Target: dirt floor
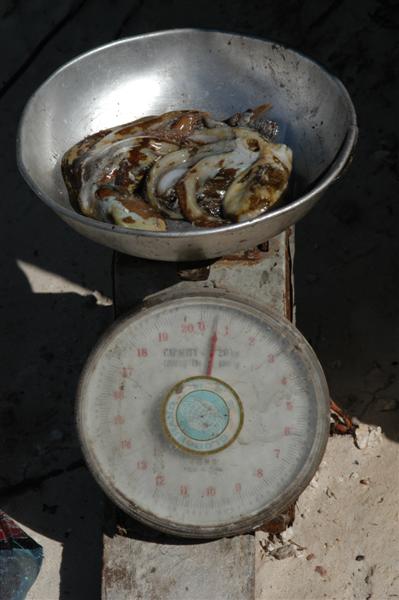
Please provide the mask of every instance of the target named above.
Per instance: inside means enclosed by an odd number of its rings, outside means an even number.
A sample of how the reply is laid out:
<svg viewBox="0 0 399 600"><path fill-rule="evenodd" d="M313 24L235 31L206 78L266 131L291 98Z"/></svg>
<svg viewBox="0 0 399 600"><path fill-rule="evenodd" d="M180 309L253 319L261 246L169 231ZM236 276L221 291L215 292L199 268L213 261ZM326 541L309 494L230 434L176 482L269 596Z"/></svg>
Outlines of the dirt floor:
<svg viewBox="0 0 399 600"><path fill-rule="evenodd" d="M397 568L397 552L399 545L399 513L397 500L398 480L398 453L397 444L378 434L368 447L362 450L355 448L351 439L339 437L330 440L325 457L317 474L298 502L296 519L292 528L283 534L283 544L278 539L271 543L268 534L257 534L259 545L256 568L256 598L277 600L297 599L364 600L369 599L382 600L399 597L399 574Z"/></svg>
<svg viewBox="0 0 399 600"><path fill-rule="evenodd" d="M325 370L333 398L360 422L359 449L350 435L331 438L318 474L299 500L294 525L280 541L257 533L256 600L370 600L399 598L399 572L396 564L399 550L399 332L398 249L399 145L396 109L398 105L399 23L394 1L366 0L358 4L349 0L268 2L198 1L189 8L183 1L159 2L103 1L103 11L95 0L69 1L58 3L37 0L27 3L11 0L0 7L0 43L3 55L0 95L3 143L0 151L4 186L1 226L2 232L0 304L1 308L1 437L0 506L44 547L45 560L40 574L28 596L29 600L95 600L100 594L102 496L83 463L75 432L73 410L75 388L83 363L98 337L113 319L111 280L111 252L76 235L30 192L17 171L14 155L17 122L27 98L49 73L78 53L116 38L152 30L184 26L204 26L265 36L295 48L319 61L344 82L355 102L361 134L355 158L347 174L296 228L295 270L297 325L312 344Z"/></svg>

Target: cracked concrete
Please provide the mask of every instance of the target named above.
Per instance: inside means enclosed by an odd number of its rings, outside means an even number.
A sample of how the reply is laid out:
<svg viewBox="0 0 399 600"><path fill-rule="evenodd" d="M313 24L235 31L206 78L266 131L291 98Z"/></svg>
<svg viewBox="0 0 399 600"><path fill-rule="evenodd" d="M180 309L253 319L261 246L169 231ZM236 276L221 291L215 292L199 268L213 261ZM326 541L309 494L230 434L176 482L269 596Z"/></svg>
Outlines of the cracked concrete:
<svg viewBox="0 0 399 600"><path fill-rule="evenodd" d="M399 580L396 567L399 538L399 515L397 503L389 501L393 488L399 484L397 464L397 444L381 437L376 444L361 450L356 448L351 438L337 436L330 439L325 457L314 479L299 499L297 506L297 516L292 529L292 540L305 550L295 557L277 561L263 552L258 552L256 584L256 598L278 600L296 599L317 600L324 598L331 600L380 600L397 597L399 590ZM257 534L260 544L267 534Z"/></svg>

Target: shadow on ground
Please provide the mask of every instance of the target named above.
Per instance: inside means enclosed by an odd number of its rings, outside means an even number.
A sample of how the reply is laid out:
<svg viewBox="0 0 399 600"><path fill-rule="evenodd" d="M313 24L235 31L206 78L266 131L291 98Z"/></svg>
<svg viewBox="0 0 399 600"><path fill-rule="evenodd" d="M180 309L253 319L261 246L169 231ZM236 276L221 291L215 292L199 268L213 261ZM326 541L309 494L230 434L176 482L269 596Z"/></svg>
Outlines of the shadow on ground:
<svg viewBox="0 0 399 600"><path fill-rule="evenodd" d="M0 411L2 427L1 446L0 496L3 509L24 525L63 544L60 580L60 598L97 598L99 594L101 561L102 494L84 465L76 435L74 415L75 392L80 372L88 354L101 333L113 317L113 306L99 305L92 291L99 290L106 296L111 288L111 252L86 242L74 234L43 206L35 206L28 220L29 227L41 231L36 235L23 235L23 229L14 224L11 243L15 243L15 256L2 266L11 289L4 298L6 319L3 323L1 376L2 398ZM27 277L17 264L15 257L39 290L47 288L54 278L57 286L79 285L78 292L62 293L33 293ZM29 203L38 204L31 196ZM50 280L49 272L57 275ZM59 280L60 272L65 281Z"/></svg>

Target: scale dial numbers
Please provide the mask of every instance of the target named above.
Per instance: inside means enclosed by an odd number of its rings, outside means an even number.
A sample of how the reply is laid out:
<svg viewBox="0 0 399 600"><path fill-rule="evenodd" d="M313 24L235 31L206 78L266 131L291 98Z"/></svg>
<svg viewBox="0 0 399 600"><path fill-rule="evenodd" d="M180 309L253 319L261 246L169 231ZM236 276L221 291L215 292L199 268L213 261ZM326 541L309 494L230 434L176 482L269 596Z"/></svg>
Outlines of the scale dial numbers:
<svg viewBox="0 0 399 600"><path fill-rule="evenodd" d="M195 537L213 537L254 527L286 501L310 479L321 459L328 433L328 392L322 371L312 351L299 333L287 322L241 300L214 294L201 294L193 296L182 296L136 313L116 323L94 351L83 374L80 387L78 420L81 439L87 460L99 482L114 501L137 518L164 531Z"/></svg>

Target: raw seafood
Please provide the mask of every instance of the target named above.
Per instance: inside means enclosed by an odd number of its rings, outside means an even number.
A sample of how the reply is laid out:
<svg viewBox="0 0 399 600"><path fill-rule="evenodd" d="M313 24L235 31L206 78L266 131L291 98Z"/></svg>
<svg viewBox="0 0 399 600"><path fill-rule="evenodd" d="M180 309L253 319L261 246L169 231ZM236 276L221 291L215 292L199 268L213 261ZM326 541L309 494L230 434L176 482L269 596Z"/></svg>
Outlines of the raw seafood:
<svg viewBox="0 0 399 600"><path fill-rule="evenodd" d="M270 209L286 190L292 166L292 152L286 145L273 143L278 125L260 116L271 106L263 105L255 109L237 113L224 122L216 120L207 113L199 111L172 111L159 116L152 116L93 134L72 147L63 157L62 170L73 207L86 216L125 227L161 231L168 229L166 219L185 219L194 225L212 227L253 218Z"/></svg>

